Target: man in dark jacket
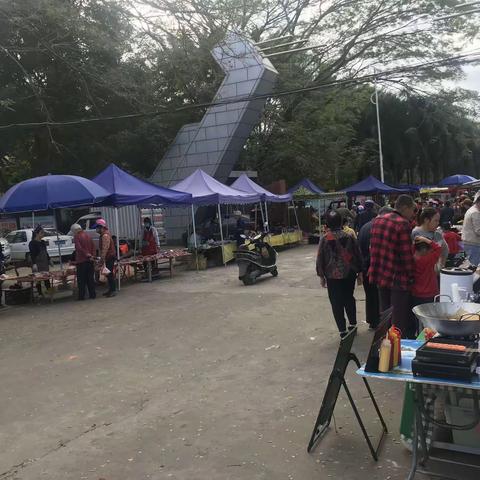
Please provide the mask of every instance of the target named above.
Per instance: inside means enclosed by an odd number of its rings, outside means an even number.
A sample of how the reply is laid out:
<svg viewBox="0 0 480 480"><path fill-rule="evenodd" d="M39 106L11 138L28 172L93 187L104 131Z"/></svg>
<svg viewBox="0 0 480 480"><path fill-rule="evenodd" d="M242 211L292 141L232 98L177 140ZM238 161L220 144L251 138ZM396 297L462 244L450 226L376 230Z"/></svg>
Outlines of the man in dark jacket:
<svg viewBox="0 0 480 480"><path fill-rule="evenodd" d="M77 278L78 298L81 301L85 299L86 289L88 289L89 297L91 300L96 298L94 275L94 267L95 247L92 239L82 228L78 223L71 226L71 230L74 234L75 254L75 261Z"/></svg>
<svg viewBox="0 0 480 480"><path fill-rule="evenodd" d="M370 266L370 244L371 230L373 223L374 216L372 219L362 226L358 235L358 241L362 257L363 285L365 293L365 299L366 321L369 325L369 329L376 329L380 321L380 309L377 285L369 282L368 275L368 270ZM379 214L380 216L393 211L392 207L386 206L380 209ZM370 211L374 212L374 208Z"/></svg>
<svg viewBox="0 0 480 480"><path fill-rule="evenodd" d="M365 201L365 208L355 219L355 229L358 233L362 227L376 217L375 205L374 201L369 199Z"/></svg>
<svg viewBox="0 0 480 480"><path fill-rule="evenodd" d="M444 206L440 211L440 225L442 225L446 223L452 223L455 215L455 212L451 205L451 201L446 201Z"/></svg>

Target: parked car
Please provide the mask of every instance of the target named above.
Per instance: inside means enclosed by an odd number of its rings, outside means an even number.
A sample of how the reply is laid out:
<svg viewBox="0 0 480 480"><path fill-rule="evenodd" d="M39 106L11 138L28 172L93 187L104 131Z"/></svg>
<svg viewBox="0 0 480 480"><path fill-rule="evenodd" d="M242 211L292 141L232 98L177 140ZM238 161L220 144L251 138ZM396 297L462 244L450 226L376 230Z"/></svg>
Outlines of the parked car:
<svg viewBox="0 0 480 480"><path fill-rule="evenodd" d="M3 254L5 258L5 263L8 264L11 260L11 249L9 244L6 238L0 238L0 243L2 247Z"/></svg>
<svg viewBox="0 0 480 480"><path fill-rule="evenodd" d="M10 245L11 255L11 259L14 261L26 261L30 262L29 243L32 239L33 229L24 229L10 232L7 236L6 239ZM73 254L74 250L73 238L68 235L57 234L57 230L50 228L45 228L46 235L43 239L47 245L47 251L50 257L54 258L59 256L57 241L59 242L61 256L69 256Z"/></svg>

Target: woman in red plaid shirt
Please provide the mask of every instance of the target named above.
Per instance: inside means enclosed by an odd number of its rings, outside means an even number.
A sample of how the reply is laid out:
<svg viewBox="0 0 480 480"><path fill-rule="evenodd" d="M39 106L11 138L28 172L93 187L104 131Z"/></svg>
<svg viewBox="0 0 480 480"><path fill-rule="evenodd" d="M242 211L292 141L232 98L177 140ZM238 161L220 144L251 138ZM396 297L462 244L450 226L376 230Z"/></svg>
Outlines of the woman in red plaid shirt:
<svg viewBox="0 0 480 480"><path fill-rule="evenodd" d="M361 255L357 239L342 230L343 216L334 211L327 214L326 221L328 229L320 241L318 250L316 266L317 274L320 278L322 287L327 288L334 317L341 337L348 333L346 323L345 312L349 321L349 330L354 328L357 324L356 315L356 302L354 297L355 281L357 277L360 285L362 281L362 275L361 271L362 263Z"/></svg>
<svg viewBox="0 0 480 480"><path fill-rule="evenodd" d="M405 195L400 195L395 202L395 211L376 218L373 222L370 244L370 255L371 259L368 274L370 282L378 286L380 301L380 308L382 312L391 307L393 308L392 317L393 324L401 330L403 338L415 338L416 330L416 325L410 313L410 292L414 276L413 250L411 236L411 224L416 212L416 205L412 197Z"/></svg>

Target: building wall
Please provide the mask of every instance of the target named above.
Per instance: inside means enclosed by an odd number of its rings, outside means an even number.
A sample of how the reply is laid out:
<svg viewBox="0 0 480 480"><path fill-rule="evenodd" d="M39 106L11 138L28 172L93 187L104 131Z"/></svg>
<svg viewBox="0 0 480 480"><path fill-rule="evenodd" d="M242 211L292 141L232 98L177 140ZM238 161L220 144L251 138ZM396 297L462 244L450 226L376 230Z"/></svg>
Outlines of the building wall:
<svg viewBox="0 0 480 480"><path fill-rule="evenodd" d="M231 103L212 105L199 123L189 124L182 127L152 176L150 181L165 186L170 187L200 168L221 182L226 182L252 130L259 122L267 99L247 100L248 97L272 93L278 73L269 60L262 56L251 40L235 32L230 32L224 41L213 49L212 53L215 59L226 75L214 98L212 103L235 101ZM190 209L176 209L168 209L166 222L169 238L179 239L191 220Z"/></svg>

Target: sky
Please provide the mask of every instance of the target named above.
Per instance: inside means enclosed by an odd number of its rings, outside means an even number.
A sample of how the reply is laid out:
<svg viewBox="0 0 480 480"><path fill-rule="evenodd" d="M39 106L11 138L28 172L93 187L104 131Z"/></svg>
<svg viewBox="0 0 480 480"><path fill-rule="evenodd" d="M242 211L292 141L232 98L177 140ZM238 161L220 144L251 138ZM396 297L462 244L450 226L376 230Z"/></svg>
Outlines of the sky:
<svg viewBox="0 0 480 480"><path fill-rule="evenodd" d="M458 84L460 86L467 89L480 91L480 65L478 66L466 66L464 69L467 75L465 80L459 81Z"/></svg>

